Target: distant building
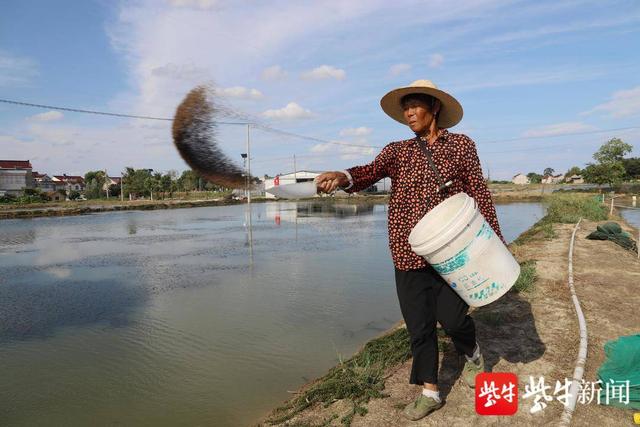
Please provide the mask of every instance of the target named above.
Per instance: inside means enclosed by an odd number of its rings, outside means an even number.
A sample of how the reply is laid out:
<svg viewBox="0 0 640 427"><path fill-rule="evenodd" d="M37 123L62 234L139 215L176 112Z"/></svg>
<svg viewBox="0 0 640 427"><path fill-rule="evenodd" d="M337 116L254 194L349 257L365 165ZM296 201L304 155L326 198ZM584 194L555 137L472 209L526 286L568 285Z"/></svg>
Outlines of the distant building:
<svg viewBox="0 0 640 427"><path fill-rule="evenodd" d="M565 178L565 182L575 184L581 184L585 182L583 177L581 176L583 175L577 175L577 174Z"/></svg>
<svg viewBox="0 0 640 427"><path fill-rule="evenodd" d="M65 200L65 196L60 193L61 192L55 191L51 191L44 193L48 196L50 201L63 201Z"/></svg>
<svg viewBox="0 0 640 427"><path fill-rule="evenodd" d="M25 189L35 187L32 172L32 166L29 160L0 160L0 195L8 194L13 195L21 195Z"/></svg>
<svg viewBox="0 0 640 427"><path fill-rule="evenodd" d="M530 180L526 175L519 173L512 178L512 183L520 185L530 184Z"/></svg>
<svg viewBox="0 0 640 427"><path fill-rule="evenodd" d="M102 190L106 192L112 185L116 185L120 186L121 184L121 177L111 177L107 176L104 184L102 188Z"/></svg>
<svg viewBox="0 0 640 427"><path fill-rule="evenodd" d="M542 184L555 184L560 183L564 180L564 176L563 174L560 174L556 175L548 175L543 177L541 181Z"/></svg>
<svg viewBox="0 0 640 427"><path fill-rule="evenodd" d="M31 172L34 180L35 188L40 189L42 192L47 193L56 191L57 189L56 183L53 180L53 179L46 174L41 174L37 172Z"/></svg>
<svg viewBox="0 0 640 427"><path fill-rule="evenodd" d="M62 175L54 175L52 179L56 184L57 189L61 189L66 190L67 194L71 191L75 191L82 192L85 188L85 184L83 176L71 176L64 174Z"/></svg>
<svg viewBox="0 0 640 427"><path fill-rule="evenodd" d="M265 197L269 199L274 199L277 197L268 192L270 187L271 188L277 185L282 185L312 181L323 172L309 171L302 170L290 173L278 175L273 178L265 178L264 183Z"/></svg>

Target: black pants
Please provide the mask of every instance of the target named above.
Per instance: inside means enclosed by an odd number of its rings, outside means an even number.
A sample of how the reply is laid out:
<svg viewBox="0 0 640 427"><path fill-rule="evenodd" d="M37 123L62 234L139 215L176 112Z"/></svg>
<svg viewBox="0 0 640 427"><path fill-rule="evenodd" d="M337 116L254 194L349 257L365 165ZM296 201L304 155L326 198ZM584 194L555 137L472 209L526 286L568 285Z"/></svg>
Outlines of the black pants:
<svg viewBox="0 0 640 427"><path fill-rule="evenodd" d="M451 338L458 353L472 356L475 348L476 338L475 326L471 317L467 314L468 306L432 267L430 266L422 269L406 271L395 270L396 285L401 311L409 332L413 361L410 379L411 384L437 383L439 362L437 341L436 322L437 320Z"/></svg>

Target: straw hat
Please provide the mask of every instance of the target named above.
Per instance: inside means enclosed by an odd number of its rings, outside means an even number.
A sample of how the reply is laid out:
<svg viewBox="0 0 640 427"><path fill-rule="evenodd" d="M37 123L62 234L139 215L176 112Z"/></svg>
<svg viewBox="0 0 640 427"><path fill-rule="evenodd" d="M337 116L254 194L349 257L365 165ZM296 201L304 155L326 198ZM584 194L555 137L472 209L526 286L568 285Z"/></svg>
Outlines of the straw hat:
<svg viewBox="0 0 640 427"><path fill-rule="evenodd" d="M437 88L436 85L429 80L416 80L408 86L395 89L383 96L380 102L382 108L385 113L395 120L407 126L404 116L402 107L400 102L403 96L415 93L430 95L440 100L441 106L437 121L438 128L449 128L454 126L462 120L463 112L461 104L451 95Z"/></svg>

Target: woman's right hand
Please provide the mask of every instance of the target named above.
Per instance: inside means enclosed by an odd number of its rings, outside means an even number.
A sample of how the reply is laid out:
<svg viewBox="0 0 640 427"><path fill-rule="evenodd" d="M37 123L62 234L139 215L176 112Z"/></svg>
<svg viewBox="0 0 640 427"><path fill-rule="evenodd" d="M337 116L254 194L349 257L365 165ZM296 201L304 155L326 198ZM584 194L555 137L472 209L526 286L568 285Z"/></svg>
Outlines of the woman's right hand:
<svg viewBox="0 0 640 427"><path fill-rule="evenodd" d="M349 186L349 180L345 174L341 172L337 171L331 172L326 172L319 175L315 180L316 185L318 190L325 193L332 193L339 187L343 188Z"/></svg>

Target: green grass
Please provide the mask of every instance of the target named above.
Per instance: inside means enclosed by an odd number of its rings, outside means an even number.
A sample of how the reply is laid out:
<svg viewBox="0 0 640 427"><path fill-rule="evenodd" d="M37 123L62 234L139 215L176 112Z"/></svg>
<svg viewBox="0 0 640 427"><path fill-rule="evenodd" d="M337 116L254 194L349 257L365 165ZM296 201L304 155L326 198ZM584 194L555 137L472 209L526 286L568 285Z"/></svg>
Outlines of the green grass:
<svg viewBox="0 0 640 427"><path fill-rule="evenodd" d="M514 289L519 293L524 292L531 292L533 289L536 276L536 265L534 260L528 260L521 263L520 264L521 271L519 277L514 285Z"/></svg>
<svg viewBox="0 0 640 427"><path fill-rule="evenodd" d="M574 194L555 194L549 197L547 212L548 221L555 223L575 223L581 218L597 221L606 220L608 217L606 206L601 203L596 196L590 196Z"/></svg>
<svg viewBox="0 0 640 427"><path fill-rule="evenodd" d="M537 237L541 236L547 239L551 239L557 236L552 225L558 223L575 223L581 218L597 221L606 220L608 217L607 207L600 202L598 196L578 194L557 194L555 193L547 197L547 211L545 216L536 223L529 229L520 235L513 243L515 245L521 245L526 243Z"/></svg>

